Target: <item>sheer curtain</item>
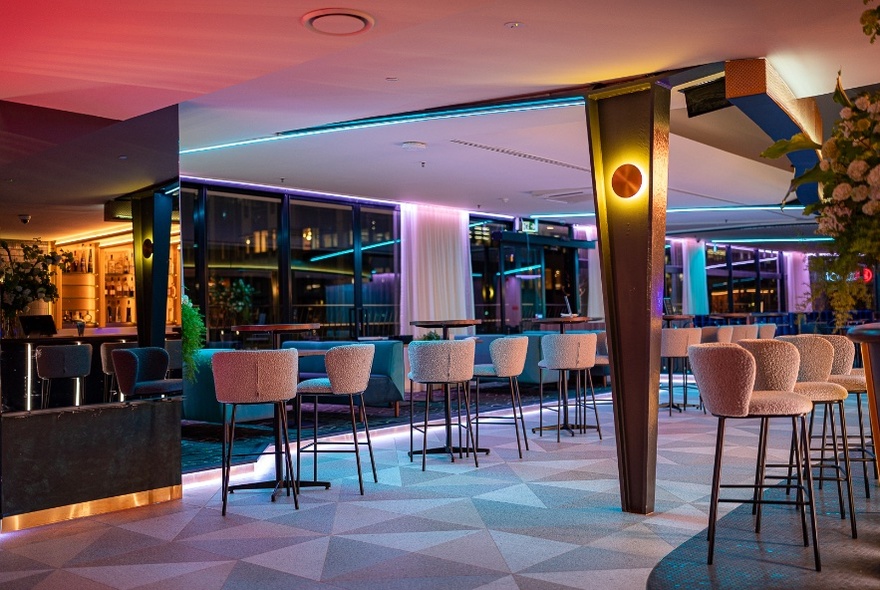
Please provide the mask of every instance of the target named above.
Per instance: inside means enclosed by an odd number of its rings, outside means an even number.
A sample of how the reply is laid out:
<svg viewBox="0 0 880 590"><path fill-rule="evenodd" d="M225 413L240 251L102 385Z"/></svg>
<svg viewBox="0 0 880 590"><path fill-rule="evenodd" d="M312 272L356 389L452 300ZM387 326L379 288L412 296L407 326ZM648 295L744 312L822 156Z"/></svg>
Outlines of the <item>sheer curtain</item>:
<svg viewBox="0 0 880 590"><path fill-rule="evenodd" d="M602 282L599 255L598 242L597 247L588 250L588 291L586 295L586 314L588 317L601 318L605 316ZM595 225L589 225L585 226L578 225L574 226L575 238L579 240L597 240L597 229Z"/></svg>
<svg viewBox="0 0 880 590"><path fill-rule="evenodd" d="M469 216L467 212L455 209L409 204L401 204L401 288L400 325L402 334L412 334L417 337L431 330L409 326L411 320L473 319L474 315L474 299L468 224Z"/></svg>
<svg viewBox="0 0 880 590"><path fill-rule="evenodd" d="M785 263L785 273L787 302L787 312L808 312L813 310L810 300L810 281L807 255L801 252L785 252L783 255Z"/></svg>
<svg viewBox="0 0 880 590"><path fill-rule="evenodd" d="M692 239L684 239L682 243L683 271L682 314L705 315L709 313L709 305L706 272L706 261L705 242Z"/></svg>

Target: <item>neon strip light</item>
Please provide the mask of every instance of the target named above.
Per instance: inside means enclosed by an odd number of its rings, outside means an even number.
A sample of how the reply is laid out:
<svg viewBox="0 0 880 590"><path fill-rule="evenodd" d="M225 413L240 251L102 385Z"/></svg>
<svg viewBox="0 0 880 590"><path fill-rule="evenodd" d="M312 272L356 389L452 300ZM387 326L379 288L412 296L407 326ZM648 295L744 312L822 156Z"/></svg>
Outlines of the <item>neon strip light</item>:
<svg viewBox="0 0 880 590"><path fill-rule="evenodd" d="M530 265L532 266L523 267L506 271L502 274L505 276L541 268L541 264Z"/></svg>
<svg viewBox="0 0 880 590"><path fill-rule="evenodd" d="M479 116L523 112L585 105L583 97L570 97L533 100L499 104L420 111L385 116L365 118L279 132L273 135L181 150L179 155L185 155L236 147L240 147L282 140L339 132L409 123Z"/></svg>
<svg viewBox="0 0 880 590"><path fill-rule="evenodd" d="M675 213L727 212L754 211L782 211L779 205L763 205L747 206L706 207L691 207L667 208L667 214ZM530 216L533 219L579 218L586 217L595 217L595 213L591 212L586 212L582 213L562 214L559 213L551 214L534 214ZM793 205L785 207L787 209L801 211L806 207Z"/></svg>
<svg viewBox="0 0 880 590"><path fill-rule="evenodd" d="M353 253L355 249L351 248L340 251L311 258L309 262L315 262L342 255ZM392 240L369 245L361 248L362 251L399 243L400 239Z"/></svg>
<svg viewBox="0 0 880 590"><path fill-rule="evenodd" d="M792 242L796 243L807 242L826 242L833 241L833 238L829 237L812 237L808 238L802 237L796 238L763 238L723 239L715 240L719 243L736 244L761 243L785 243Z"/></svg>

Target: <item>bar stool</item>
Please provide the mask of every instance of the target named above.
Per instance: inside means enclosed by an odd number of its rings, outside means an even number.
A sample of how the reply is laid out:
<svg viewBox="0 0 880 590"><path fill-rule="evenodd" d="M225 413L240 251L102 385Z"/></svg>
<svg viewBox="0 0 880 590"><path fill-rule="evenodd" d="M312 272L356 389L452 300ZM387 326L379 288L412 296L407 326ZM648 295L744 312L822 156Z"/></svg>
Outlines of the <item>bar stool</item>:
<svg viewBox="0 0 880 590"><path fill-rule="evenodd" d="M297 484L292 462L288 429L286 403L297 396L298 356L295 349L280 350L249 350L221 351L214 354L211 359L216 398L223 406L224 423L223 434L222 515L226 515L237 406L245 404L275 404L280 421L287 477L280 473L272 495L272 501L282 485L286 487L288 496L293 492L295 508L299 509ZM226 404L232 404L231 416L227 413ZM264 453L249 453L237 455L256 456Z"/></svg>
<svg viewBox="0 0 880 590"><path fill-rule="evenodd" d="M183 363L182 340L178 339L179 340L165 340L165 349L169 356L169 362L167 371L169 378L182 376Z"/></svg>
<svg viewBox="0 0 880 590"><path fill-rule="evenodd" d="M410 460L414 455L414 431L423 433L422 458L422 471L426 469L426 454L444 453L449 454L454 463L456 450L461 458L464 450L474 451L474 465L478 468L477 447L470 444L475 441L470 413L469 394L469 386L474 374L475 339L471 338L458 340L412 341L408 347L410 370L408 377L411 381L410 392ZM441 386L444 395L445 427L445 442L443 447L428 449L427 445L432 387L436 385ZM459 420L457 425L459 442L458 448L452 445L451 385L459 385L463 393L466 412L466 421L464 427ZM424 424L417 427L414 422L414 411L415 405L413 387L414 383L425 384L426 390ZM461 446L461 431L463 427L467 432L465 446Z"/></svg>
<svg viewBox="0 0 880 590"><path fill-rule="evenodd" d="M834 359L834 347L829 341L818 335L791 335L776 338L793 344L799 349L800 359L798 378L793 391L805 396L812 401L814 407L810 417L810 437L812 441L816 407L820 405L824 408L821 444L818 450L821 456L811 463L820 470L816 479L821 489L823 481L835 481L837 485L841 518L846 519L846 510L844 506L843 490L844 484L847 490L852 538L857 538L857 531L854 507L849 446L846 436L847 429L845 418L844 403L849 393L840 385L829 381ZM830 450L833 456L829 459L825 455L829 451L825 423L830 421L831 437ZM837 429L834 415L836 406L840 422L841 434L839 449ZM828 467L835 471L834 477L823 474ZM845 464L840 464L841 450Z"/></svg>
<svg viewBox="0 0 880 590"><path fill-rule="evenodd" d="M37 374L41 381L41 408L46 409L49 404L52 380L69 378L74 380L74 405L79 407L85 392L85 378L90 374L92 350L92 344L78 344L74 345L48 345L38 346L35 351L36 368Z"/></svg>
<svg viewBox="0 0 880 590"><path fill-rule="evenodd" d="M668 403L660 407L668 407L670 417L673 409L683 411L688 406L687 399L688 375L688 347L697 344L701 344L702 328L663 328L661 334L661 351L660 356L667 359L668 373ZM683 399L682 407L673 403L673 385L674 363L675 359L682 359Z"/></svg>
<svg viewBox="0 0 880 590"><path fill-rule="evenodd" d="M705 326L701 328L701 343L712 343L717 342L730 343L733 332L733 326Z"/></svg>
<svg viewBox="0 0 880 590"><path fill-rule="evenodd" d="M297 431L296 443L297 449L297 472L300 473L300 459L303 452L311 449L313 461L313 483L317 482L318 472L318 452L339 453L354 453L356 460L360 494L364 496L364 490L360 454L360 443L357 430L357 417L363 421L367 445L375 483L378 479L371 441L368 421L363 402L363 394L368 385L376 347L371 344L339 345L329 349L325 355L326 378L314 378L300 382L297 387L298 393L296 401ZM352 442L340 441L318 441L318 402L321 395L348 396L352 431ZM314 404L313 421L313 441L301 446L302 415L301 405L304 397L310 397ZM358 402L358 412L356 418L355 397ZM339 449L341 445L349 448Z"/></svg>
<svg viewBox="0 0 880 590"><path fill-rule="evenodd" d="M478 364L474 366L474 375L476 384L475 395L475 444L479 448L479 425L483 423L504 424L513 424L516 435L519 457L522 458L522 445L519 428L522 428L522 440L529 451L520 395L518 379L524 369L528 348L528 336L517 336L494 339L490 344L489 349L492 364ZM480 416L480 377L485 378L507 378L509 382L511 399L512 416Z"/></svg>
<svg viewBox="0 0 880 590"><path fill-rule="evenodd" d="M595 365L597 333L579 333L577 334L549 334L542 336L541 343L543 358L539 363L540 370L558 370L557 388L558 392L556 408L548 408L557 413L557 442L561 442L561 429L568 430L573 437L574 431L569 419L568 377L572 372L575 376L575 425L583 434L589 426L596 428L600 439L602 438L594 390L588 372ZM582 388L581 381L582 375L589 381L592 398L592 406L596 421L595 425L586 425L586 402L582 398ZM543 432L543 419L544 407L543 384L541 382L539 397L539 432Z"/></svg>
<svg viewBox="0 0 880 590"><path fill-rule="evenodd" d="M870 498L870 481L868 469L868 464L873 462L874 468L870 473L874 473L876 469L876 454L873 438L869 431L866 436L862 403L862 396L867 394L867 385L864 370L852 368L856 352L854 342L845 336L839 335L819 335L834 346L834 358L831 374L828 380L833 383L837 383L856 396L858 421L858 435L847 435L847 440L856 439L858 443L850 444L850 462L862 462L866 498ZM853 450L860 455L856 458L852 457Z"/></svg>
<svg viewBox="0 0 880 590"><path fill-rule="evenodd" d="M763 324L757 324L758 328L758 334L757 338L762 339L770 339L774 338L777 330L777 325L770 323L765 323Z"/></svg>
<svg viewBox="0 0 880 590"><path fill-rule="evenodd" d="M112 350L111 353L118 383L120 401L131 398L163 397L167 395L175 395L182 394L183 386L182 379L166 379L169 361L169 356L165 348L155 347L142 347L140 348L124 348Z"/></svg>
<svg viewBox="0 0 880 590"><path fill-rule="evenodd" d="M128 348L134 348L138 346L137 342L111 342L109 343L102 343L99 350L101 359L102 369L104 376L104 401L109 402L112 398L114 393L118 393L118 386L115 368L112 357L112 350Z"/></svg>
<svg viewBox="0 0 880 590"><path fill-rule="evenodd" d="M806 518L803 512L804 506L808 507L811 527L815 569L821 571L811 470L807 467L808 439L805 415L812 410L812 403L803 396L791 391L796 379L797 349L783 342L760 340L774 348L773 358L787 358L789 362L781 363L776 375L778 384L785 386L783 390L756 390L757 360L745 347L728 343L714 343L694 345L689 348L689 356L694 376L708 411L718 419L708 530L708 564L712 565L714 558L715 534L719 502L751 503L757 507L756 533L760 532L760 506L771 501L764 500L763 491L769 488L787 488L790 483L768 485L764 483L767 437L763 436L770 418L789 418L791 422L797 481L796 500L776 500L771 503L796 505L800 510L804 546L809 546ZM761 421L761 435L758 442L758 458L756 462L756 480L754 484L720 484L726 420L758 417ZM753 489L755 495L751 501L738 498L720 498L721 488L734 489Z"/></svg>
<svg viewBox="0 0 880 590"><path fill-rule="evenodd" d="M757 324L745 324L741 325L737 325L731 326L732 329L730 342L735 343L744 339L757 339L759 331Z"/></svg>

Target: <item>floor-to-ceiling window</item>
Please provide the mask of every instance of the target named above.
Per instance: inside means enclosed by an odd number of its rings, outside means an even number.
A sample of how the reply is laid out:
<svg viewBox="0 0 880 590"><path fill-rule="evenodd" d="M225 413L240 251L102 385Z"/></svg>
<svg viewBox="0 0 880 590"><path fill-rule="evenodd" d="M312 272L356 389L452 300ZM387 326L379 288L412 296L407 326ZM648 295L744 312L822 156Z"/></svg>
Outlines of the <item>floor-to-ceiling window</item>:
<svg viewBox="0 0 880 590"><path fill-rule="evenodd" d="M734 245L708 244L706 248L707 267L707 283L710 299L710 313L747 312L753 313L785 311L785 298L780 295L784 284L784 277L779 252L749 248Z"/></svg>

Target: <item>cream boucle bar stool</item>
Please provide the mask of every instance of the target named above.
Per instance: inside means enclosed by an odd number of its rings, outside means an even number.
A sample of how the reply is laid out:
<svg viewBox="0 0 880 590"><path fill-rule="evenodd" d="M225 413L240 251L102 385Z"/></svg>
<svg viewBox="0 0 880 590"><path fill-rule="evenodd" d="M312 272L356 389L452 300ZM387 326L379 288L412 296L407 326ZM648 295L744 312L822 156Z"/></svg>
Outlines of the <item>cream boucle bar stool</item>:
<svg viewBox="0 0 880 590"><path fill-rule="evenodd" d="M836 481L840 506L841 520L846 518L842 488L844 483L847 490L852 537L857 539L857 532L852 491L852 483L849 447L846 437L847 428L845 418L844 403L849 393L843 386L829 381L834 359L834 347L829 341L818 335L795 335L776 338L793 344L799 349L800 359L797 382L794 388L795 392L804 395L813 402L814 408L810 418L810 437L812 437L816 406L821 405L825 408L823 419L823 431L821 436L820 457L812 464L819 469L819 475L816 479L821 487L823 481ZM826 441L825 419L830 422L832 458L827 458L828 445ZM839 440L834 410L835 406L840 423L840 438ZM826 468L834 468L835 477L825 476L824 472ZM841 450L845 464L840 464Z"/></svg>
<svg viewBox="0 0 880 590"><path fill-rule="evenodd" d="M705 326L701 328L701 343L712 343L717 342L730 343L733 331L733 326Z"/></svg>
<svg viewBox="0 0 880 590"><path fill-rule="evenodd" d="M705 406L718 420L708 531L708 565L713 564L716 526L719 502L753 503L760 507L762 503L793 504L801 509L804 547L809 545L806 518L802 516L805 505L809 510L815 565L817 571L821 570L811 472L805 460L808 444L805 415L812 410L812 403L804 397L791 391L796 373L790 370L780 384L789 386L783 390L755 390L757 366L755 357L743 347L728 343L710 343L690 346L689 351L691 366ZM788 484L765 484L763 478L754 484L721 484L722 459L726 421L730 419L757 418L762 420L762 433L767 420L779 417L790 418L793 438L798 442L794 445L797 477L797 494L795 500L768 501L763 498L763 490L774 487L784 487ZM739 498L720 498L721 488L754 489L755 497L750 501ZM766 438L760 437L757 472L764 474L766 453L759 451L766 443ZM788 354L797 359L797 350L788 346ZM755 524L759 533L760 519Z"/></svg>
<svg viewBox="0 0 880 590"><path fill-rule="evenodd" d="M770 323L768 324L758 324L758 334L757 338L764 339L770 339L774 338L777 330L777 325Z"/></svg>
<svg viewBox="0 0 880 590"><path fill-rule="evenodd" d="M688 347L697 344L701 344L702 328L663 328L661 334L661 358L666 358L668 365L668 403L660 407L668 407L670 417L673 409L684 411L688 405L687 401L688 373ZM673 403L673 385L674 359L682 359L683 399L682 407Z"/></svg>
<svg viewBox="0 0 880 590"><path fill-rule="evenodd" d="M539 363L540 370L558 370L558 392L556 408L549 408L557 413L557 443L562 429L568 430L573 436L573 428L577 428L583 433L588 428L596 428L600 439L602 437L594 391L588 370L595 366L597 337L596 333L581 333L577 334L550 334L542 336L541 343L543 358ZM590 385L593 412L596 420L595 425L586 425L586 400L582 398L581 378L583 374ZM569 419L568 374L573 372L575 376L575 425L571 424ZM539 397L539 432L543 432L543 414L544 406L543 385L541 382Z"/></svg>
<svg viewBox="0 0 880 590"><path fill-rule="evenodd" d="M870 433L866 435L862 402L862 396L867 394L867 386L865 374L863 369L854 369L853 364L856 350L854 342L845 336L837 335L821 335L821 337L829 341L834 348L834 360L829 381L841 385L850 393L855 394L857 403L858 429L858 435L847 435L847 440L857 439L858 443L850 444L850 461L862 463L866 498L870 498L870 479L868 473L868 463L874 463L871 473L875 473L877 468L876 461L876 453L873 439ZM856 458L852 457L853 450L860 455Z"/></svg>
<svg viewBox="0 0 880 590"><path fill-rule="evenodd" d="M507 424L512 423L515 430L519 455L522 459L522 440L528 451L528 442L522 408L518 379L519 375L523 372L528 350L528 336L516 336L495 339L490 343L489 350L492 364L478 364L474 366L474 375L476 383L475 396L475 444L479 448L479 424L484 423ZM512 416L480 416L480 409L479 384L481 378L508 378L510 388ZM523 431L520 438L520 427Z"/></svg>
<svg viewBox="0 0 880 590"><path fill-rule="evenodd" d="M300 459L304 451L311 450L313 458L313 480L310 484L318 483L318 453L355 453L360 494L364 496L364 489L360 453L360 443L357 430L357 415L364 424L365 440L368 448L374 481L378 483L378 479L367 417L363 401L363 394L368 385L375 352L375 344L354 344L333 347L328 350L325 357L327 377L310 379L299 383L297 389L298 393L296 406L297 426L297 472L301 474ZM352 433L352 441L318 441L318 397L323 395L348 396ZM311 442L301 446L302 416L301 404L305 396L313 399L313 438ZM358 414L355 409L355 398L357 398Z"/></svg>
<svg viewBox="0 0 880 590"><path fill-rule="evenodd" d="M757 339L759 334L758 327L756 324L749 324L747 325L738 325L730 326L732 330L730 342L735 343L744 339Z"/></svg>
<svg viewBox="0 0 880 590"><path fill-rule="evenodd" d="M281 486L285 486L290 496L292 483L295 506L298 510L296 479L293 469L289 442L286 403L297 396L298 356L295 349L282 350L247 350L221 351L214 354L211 360L217 401L223 404L224 425L223 434L222 515L226 514L237 405L274 403L280 424L287 477L278 472L275 488L271 497L273 502ZM226 411L226 404L232 404L231 418Z"/></svg>
<svg viewBox="0 0 880 590"><path fill-rule="evenodd" d="M475 440L470 413L469 392L470 382L474 376L475 341L472 337L460 340L413 341L408 347L410 370L408 377L411 381L410 396L410 460L418 451L414 451L414 431L418 430L423 433L422 458L422 471L426 469L426 454L444 453L449 454L454 463L456 450L461 458L464 447L469 454L473 450L475 467L478 467L477 448L471 445ZM429 423L432 386L441 385L444 394L445 426L445 442L442 447L427 449L427 434ZM464 427L458 422L459 442L458 448L452 445L451 385L462 385L466 412L466 422ZM423 426L415 426L414 421L414 401L413 383L426 384L425 412ZM461 428L467 431L465 447L461 445Z"/></svg>

